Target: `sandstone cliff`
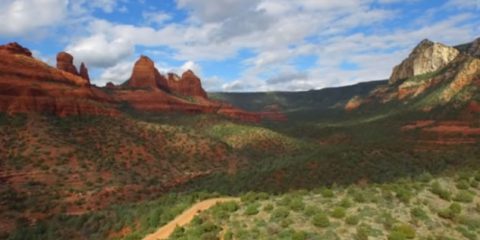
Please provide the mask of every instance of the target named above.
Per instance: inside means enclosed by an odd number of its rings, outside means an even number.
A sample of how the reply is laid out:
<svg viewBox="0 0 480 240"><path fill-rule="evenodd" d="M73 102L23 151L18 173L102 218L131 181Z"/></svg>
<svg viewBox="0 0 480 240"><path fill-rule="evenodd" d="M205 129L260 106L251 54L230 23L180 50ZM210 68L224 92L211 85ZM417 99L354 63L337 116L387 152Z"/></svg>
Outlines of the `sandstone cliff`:
<svg viewBox="0 0 480 240"><path fill-rule="evenodd" d="M88 70L84 63L82 62L80 66L79 75L81 77L85 79L90 83L90 79L89 75Z"/></svg>
<svg viewBox="0 0 480 240"><path fill-rule="evenodd" d="M435 108L449 106L455 108L467 108L473 104L480 95L478 91L480 78L480 59L475 57L478 53L480 40L478 39L471 43L458 46L454 48L426 40L422 41L403 62L394 69L388 85L379 87L366 96L357 96L349 101L345 106L345 110L351 111L359 108L365 105L382 105L397 102L403 102L405 108L420 110L425 111L429 111ZM415 100L415 104L406 104Z"/></svg>
<svg viewBox="0 0 480 240"><path fill-rule="evenodd" d="M423 40L413 51L408 58L404 60L401 64L395 67L389 81L392 84L402 80L404 80L414 76L432 72L436 71L446 66L459 55L459 51L453 47L449 47L440 43L435 43L428 40Z"/></svg>
<svg viewBox="0 0 480 240"><path fill-rule="evenodd" d="M56 57L57 63L57 67L58 69L78 76L79 74L76 68L73 63L73 56L68 53L64 52L61 52L57 54L57 59Z"/></svg>
<svg viewBox="0 0 480 240"><path fill-rule="evenodd" d="M168 82L168 87L171 92L184 96L207 98L207 95L203 88L202 88L200 79L190 69L182 74L181 79L178 75L170 73L169 72L167 80Z"/></svg>
<svg viewBox="0 0 480 240"><path fill-rule="evenodd" d="M112 100L109 96L98 90L90 87L87 80L67 72L51 67L46 64L31 57L27 50L23 50L19 53L18 51L0 51L0 111L10 113L8 114L33 112L50 113L61 116L74 115L115 115L119 112L111 107ZM0 46L0 49L10 48L8 46Z"/></svg>

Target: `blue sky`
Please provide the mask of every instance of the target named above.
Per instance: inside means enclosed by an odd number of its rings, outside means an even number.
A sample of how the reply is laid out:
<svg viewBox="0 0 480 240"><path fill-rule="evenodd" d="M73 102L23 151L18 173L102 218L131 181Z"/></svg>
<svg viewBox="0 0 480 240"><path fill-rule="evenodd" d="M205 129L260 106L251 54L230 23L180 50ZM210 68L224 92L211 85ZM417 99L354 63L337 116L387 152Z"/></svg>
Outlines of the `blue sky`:
<svg viewBox="0 0 480 240"><path fill-rule="evenodd" d="M94 83L101 86L110 81L118 84L129 78L134 61L142 54L151 57L161 72L173 71L179 73L188 69L194 70L202 79L204 87L210 91L238 91L305 90L353 84L358 82L388 78L392 68L402 60L418 42L426 38L451 45L467 42L480 36L480 0L294 0L69 0L0 0L0 42L16 41L31 49L37 57L54 66L56 52L66 51L74 55L76 63L85 62L89 68Z"/></svg>

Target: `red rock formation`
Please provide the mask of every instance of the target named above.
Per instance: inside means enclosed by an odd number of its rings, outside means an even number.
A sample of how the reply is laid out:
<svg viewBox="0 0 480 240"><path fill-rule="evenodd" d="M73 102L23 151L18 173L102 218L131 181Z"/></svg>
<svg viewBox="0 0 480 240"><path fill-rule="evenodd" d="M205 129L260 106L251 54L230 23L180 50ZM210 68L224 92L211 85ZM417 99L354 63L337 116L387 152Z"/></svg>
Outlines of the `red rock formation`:
<svg viewBox="0 0 480 240"><path fill-rule="evenodd" d="M155 67L153 61L149 58L145 56L141 56L139 60L135 63L133 71L131 76L126 85L130 87L139 88L147 88L154 89L159 88L163 90L168 91L167 82L165 78L159 72Z"/></svg>
<svg viewBox="0 0 480 240"><path fill-rule="evenodd" d="M116 87L111 83L107 83L107 88L111 89L108 94L101 89L90 85L87 68L82 62L79 75L73 64L73 57L67 53L59 53L57 57L57 68L53 68L42 62L31 57L28 50L19 45L11 44L6 46L0 46L0 111L12 114L28 112L52 113L60 116L77 115L107 115L111 116L120 114L114 105L125 102L138 111L153 112L168 112L207 113L218 114L244 121L259 122L262 116L260 114L247 112L224 103L208 100L205 92L201 87L200 79L191 71L186 72L180 77L170 74L169 79L179 82L174 87L175 92L194 98L189 99L171 94L166 78L162 76L154 66L153 61L143 55L136 63L131 77L125 85L136 89Z"/></svg>
<svg viewBox="0 0 480 240"><path fill-rule="evenodd" d="M115 115L119 113L111 105L113 99L106 94L95 88L89 87L88 83L85 79L52 67L27 55L14 52L0 51L0 72L2 77L0 77L0 111L12 114L22 112L31 112L52 113L60 116L75 115ZM5 49L5 45L0 48Z"/></svg>
<svg viewBox="0 0 480 240"><path fill-rule="evenodd" d="M282 113L279 106L277 105L268 105L270 106L266 106L263 111L259 113L262 119L273 121L287 121L288 119L286 115Z"/></svg>
<svg viewBox="0 0 480 240"><path fill-rule="evenodd" d="M30 50L26 48L15 42L0 46L0 52L23 55L28 57L32 57L32 54Z"/></svg>
<svg viewBox="0 0 480 240"><path fill-rule="evenodd" d="M61 52L57 54L57 59L56 57L57 63L57 67L58 69L78 76L79 75L77 70L73 63L73 56L68 53L64 52Z"/></svg>
<svg viewBox="0 0 480 240"><path fill-rule="evenodd" d="M112 82L108 82L106 85L106 88L111 89L115 88L116 87Z"/></svg>
<svg viewBox="0 0 480 240"><path fill-rule="evenodd" d="M168 86L171 92L181 95L186 96L205 98L207 98L207 95L203 88L202 88L200 80L190 69L182 74L182 78L178 77L178 75L170 73L168 75Z"/></svg>
<svg viewBox="0 0 480 240"><path fill-rule="evenodd" d="M224 105L217 111L217 115L218 114L231 118L240 120L246 122L258 123L262 120L262 116L261 115L257 113L249 112L239 109L229 105Z"/></svg>
<svg viewBox="0 0 480 240"><path fill-rule="evenodd" d="M84 63L82 62L80 66L79 75L81 77L85 79L90 83L90 80L88 70Z"/></svg>

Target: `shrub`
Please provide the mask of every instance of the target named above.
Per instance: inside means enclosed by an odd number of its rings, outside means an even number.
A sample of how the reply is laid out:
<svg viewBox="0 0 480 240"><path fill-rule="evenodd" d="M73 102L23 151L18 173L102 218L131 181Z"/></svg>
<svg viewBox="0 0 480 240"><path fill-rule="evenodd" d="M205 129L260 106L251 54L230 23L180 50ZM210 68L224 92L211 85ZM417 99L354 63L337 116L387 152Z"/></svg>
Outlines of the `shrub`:
<svg viewBox="0 0 480 240"><path fill-rule="evenodd" d="M388 240L404 240L408 238L402 233L400 232L391 232L388 236Z"/></svg>
<svg viewBox="0 0 480 240"><path fill-rule="evenodd" d="M407 224L398 224L400 225L395 225L392 232L397 232L403 234L407 239L411 239L415 238L416 234L415 229L411 226Z"/></svg>
<svg viewBox="0 0 480 240"><path fill-rule="evenodd" d="M344 208L340 207L337 207L329 214L333 217L339 219L344 218L346 214L346 210Z"/></svg>
<svg viewBox="0 0 480 240"><path fill-rule="evenodd" d="M466 203L470 203L473 202L474 196L472 194L465 190L461 190L463 191L459 191L454 198L454 201Z"/></svg>
<svg viewBox="0 0 480 240"><path fill-rule="evenodd" d="M245 215L249 215L249 216L258 214L259 210L258 212L258 204L252 204L248 205L244 213Z"/></svg>
<svg viewBox="0 0 480 240"><path fill-rule="evenodd" d="M288 209L284 207L278 207L278 208L274 210L271 214L271 220L274 221L278 221L284 219L288 217L290 213Z"/></svg>
<svg viewBox="0 0 480 240"><path fill-rule="evenodd" d="M345 222L349 225L356 225L358 224L360 219L359 219L358 215L351 215L353 216L348 216L345 220Z"/></svg>
<svg viewBox="0 0 480 240"><path fill-rule="evenodd" d="M410 200L413 194L409 190L404 187L399 187L395 190L396 196L400 201L401 201L405 203L409 203Z"/></svg>
<svg viewBox="0 0 480 240"><path fill-rule="evenodd" d="M317 207L315 206L307 206L304 210L304 215L309 216L309 217L314 215L315 213L320 212L322 211ZM480 210L480 207L479 208Z"/></svg>
<svg viewBox="0 0 480 240"><path fill-rule="evenodd" d="M427 183L431 181L433 177L429 172L425 172L421 174L418 178L418 180L422 182Z"/></svg>
<svg viewBox="0 0 480 240"><path fill-rule="evenodd" d="M233 233L230 231L226 231L224 235L223 234L223 239L226 240L232 240L233 238Z"/></svg>
<svg viewBox="0 0 480 240"><path fill-rule="evenodd" d="M290 209L294 210L295 211L300 211L304 209L305 207L305 205L302 198L294 198L294 199L290 201L289 205Z"/></svg>
<svg viewBox="0 0 480 240"><path fill-rule="evenodd" d="M332 190L327 188L322 188L320 192L323 197L326 198L330 198L334 197L334 194Z"/></svg>
<svg viewBox="0 0 480 240"><path fill-rule="evenodd" d="M452 203L448 208L441 210L438 213L439 216L446 219L453 219L458 216L461 212L462 210L461 206L457 203Z"/></svg>
<svg viewBox="0 0 480 240"><path fill-rule="evenodd" d="M269 203L270 204L265 205L263 209L263 210L267 212L271 212L272 211L274 207L273 204Z"/></svg>
<svg viewBox="0 0 480 240"><path fill-rule="evenodd" d="M413 208L410 212L413 217L419 219L423 220L427 220L428 219L428 215L427 214L423 209L419 207L414 207L416 208Z"/></svg>
<svg viewBox="0 0 480 240"><path fill-rule="evenodd" d="M457 182L456 187L459 189L465 190L469 189L470 185L468 181L466 180L461 180Z"/></svg>
<svg viewBox="0 0 480 240"><path fill-rule="evenodd" d="M435 194L439 196L441 198L445 200L450 201L451 197L451 193L447 190L442 188L440 184L437 182L433 182L435 183L432 183L430 191Z"/></svg>
<svg viewBox="0 0 480 240"><path fill-rule="evenodd" d="M480 229L480 218L477 217L461 216L458 218L458 222L463 225L468 227L468 229L473 230L475 230Z"/></svg>
<svg viewBox="0 0 480 240"><path fill-rule="evenodd" d="M355 202L361 203L365 203L367 200L367 199L364 193L360 191L355 191L351 194L353 194L353 198Z"/></svg>
<svg viewBox="0 0 480 240"><path fill-rule="evenodd" d="M344 208L348 208L352 207L352 203L350 199L346 197L347 198L342 199L342 200L339 204L340 206Z"/></svg>
<svg viewBox="0 0 480 240"><path fill-rule="evenodd" d="M318 213L314 215L312 221L313 225L315 226L324 228L330 226L330 222L327 215L323 213Z"/></svg>

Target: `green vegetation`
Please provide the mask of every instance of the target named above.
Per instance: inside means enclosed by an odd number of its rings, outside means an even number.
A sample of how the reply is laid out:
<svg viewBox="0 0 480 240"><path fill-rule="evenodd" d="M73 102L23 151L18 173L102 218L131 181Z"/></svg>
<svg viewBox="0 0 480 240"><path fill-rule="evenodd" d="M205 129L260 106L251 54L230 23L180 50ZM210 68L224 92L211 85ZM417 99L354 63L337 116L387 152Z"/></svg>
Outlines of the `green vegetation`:
<svg viewBox="0 0 480 240"><path fill-rule="evenodd" d="M228 239L354 239L358 240L379 239L397 240L424 239L476 239L480 226L480 219L477 212L469 212L464 209L480 209L476 203L480 192L480 188L470 188L469 196L473 196L474 201L453 202L444 198L444 194L437 194L443 192L448 188L455 196L468 193L456 184L457 175L449 175L437 177L424 173L421 181L414 179L401 179L392 183L374 184L363 186L350 185L344 187L340 186L324 187L310 191L294 191L262 198L252 197L258 195L252 192L241 195L242 199L249 200L241 203L238 210L229 214L229 218L215 219L216 209L211 209L201 213L200 218L204 219L217 226L221 226ZM196 223L185 226L185 232L171 239L189 239L198 227ZM469 171L458 172L458 176L463 175L472 180L476 173ZM408 201L398 195L408 191ZM362 201L351 202L350 197L356 197ZM438 208L439 204L446 207ZM245 214L250 211L254 214Z"/></svg>

